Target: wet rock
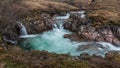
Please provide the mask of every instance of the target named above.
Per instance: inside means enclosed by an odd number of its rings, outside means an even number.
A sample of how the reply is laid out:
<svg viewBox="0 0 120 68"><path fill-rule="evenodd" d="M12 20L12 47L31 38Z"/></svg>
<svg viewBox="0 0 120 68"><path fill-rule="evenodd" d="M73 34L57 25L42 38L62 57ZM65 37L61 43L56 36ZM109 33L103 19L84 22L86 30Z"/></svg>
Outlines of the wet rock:
<svg viewBox="0 0 120 68"><path fill-rule="evenodd" d="M120 39L120 25L111 25L111 29L114 35L114 36L118 37L119 41Z"/></svg>
<svg viewBox="0 0 120 68"><path fill-rule="evenodd" d="M81 56L78 58L86 60L90 59L90 55L87 53L83 53L79 55Z"/></svg>
<svg viewBox="0 0 120 68"><path fill-rule="evenodd" d="M107 50L107 48L105 48L102 44L91 42L92 43L88 43L84 45L79 45L79 48L78 46L77 51L82 51L89 50L93 50L97 52L98 50L99 52L99 49Z"/></svg>
<svg viewBox="0 0 120 68"><path fill-rule="evenodd" d="M75 32L74 34L66 34L65 33L64 38L69 38L73 41L81 41L79 40L83 41L83 38L78 36Z"/></svg>
<svg viewBox="0 0 120 68"><path fill-rule="evenodd" d="M109 52L105 54L105 57L108 59L114 59L114 58L118 53L119 52L111 51L113 52Z"/></svg>

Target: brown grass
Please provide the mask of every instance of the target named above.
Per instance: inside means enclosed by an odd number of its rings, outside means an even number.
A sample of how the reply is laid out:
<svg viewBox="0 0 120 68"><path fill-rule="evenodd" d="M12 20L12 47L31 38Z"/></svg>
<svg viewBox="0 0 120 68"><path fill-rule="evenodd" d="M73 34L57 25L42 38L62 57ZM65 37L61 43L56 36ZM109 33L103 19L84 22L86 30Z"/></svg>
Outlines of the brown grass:
<svg viewBox="0 0 120 68"><path fill-rule="evenodd" d="M43 0L31 0L33 1L29 0L25 0L27 1L23 1L22 3L28 6L30 7L28 8L35 9L39 9L45 11L57 10L66 11L72 10L76 10L77 8L64 3L54 2L47 1Z"/></svg>

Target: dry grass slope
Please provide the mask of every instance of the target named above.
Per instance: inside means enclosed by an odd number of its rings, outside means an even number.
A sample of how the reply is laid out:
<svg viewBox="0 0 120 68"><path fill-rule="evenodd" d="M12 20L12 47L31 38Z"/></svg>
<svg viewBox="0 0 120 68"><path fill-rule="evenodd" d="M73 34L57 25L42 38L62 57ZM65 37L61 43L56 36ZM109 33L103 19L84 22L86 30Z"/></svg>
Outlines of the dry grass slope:
<svg viewBox="0 0 120 68"><path fill-rule="evenodd" d="M77 8L70 5L64 3L54 2L47 1L43 0L28 0L21 2L26 5L31 9L39 9L45 11L58 10L65 11L76 10Z"/></svg>

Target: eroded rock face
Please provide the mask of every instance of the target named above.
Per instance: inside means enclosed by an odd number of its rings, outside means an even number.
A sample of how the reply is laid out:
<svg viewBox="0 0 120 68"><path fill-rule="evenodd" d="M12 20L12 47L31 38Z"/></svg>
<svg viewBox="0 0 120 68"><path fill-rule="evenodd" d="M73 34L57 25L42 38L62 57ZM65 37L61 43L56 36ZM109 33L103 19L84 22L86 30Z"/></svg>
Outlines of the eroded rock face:
<svg viewBox="0 0 120 68"><path fill-rule="evenodd" d="M104 47L100 44L91 42L91 43L84 45L80 45L77 49L77 51L81 51L90 50L98 51L99 49L100 48L106 50L108 49Z"/></svg>

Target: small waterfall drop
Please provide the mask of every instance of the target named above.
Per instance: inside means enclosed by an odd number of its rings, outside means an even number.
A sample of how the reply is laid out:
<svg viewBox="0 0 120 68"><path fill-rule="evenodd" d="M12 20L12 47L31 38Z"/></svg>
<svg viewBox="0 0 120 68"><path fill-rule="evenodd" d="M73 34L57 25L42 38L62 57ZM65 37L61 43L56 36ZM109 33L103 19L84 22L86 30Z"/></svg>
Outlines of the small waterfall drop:
<svg viewBox="0 0 120 68"><path fill-rule="evenodd" d="M26 28L21 22L17 22L18 25L20 29L20 35L23 36L24 35L28 35Z"/></svg>
<svg viewBox="0 0 120 68"><path fill-rule="evenodd" d="M20 31L20 35L28 35L28 34L25 27L23 26Z"/></svg>
<svg viewBox="0 0 120 68"><path fill-rule="evenodd" d="M18 26L20 29L20 34L19 38L31 38L39 36L37 35L30 35L27 33L27 29L26 28L21 22L17 22Z"/></svg>

